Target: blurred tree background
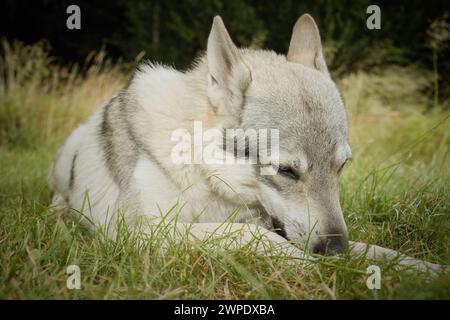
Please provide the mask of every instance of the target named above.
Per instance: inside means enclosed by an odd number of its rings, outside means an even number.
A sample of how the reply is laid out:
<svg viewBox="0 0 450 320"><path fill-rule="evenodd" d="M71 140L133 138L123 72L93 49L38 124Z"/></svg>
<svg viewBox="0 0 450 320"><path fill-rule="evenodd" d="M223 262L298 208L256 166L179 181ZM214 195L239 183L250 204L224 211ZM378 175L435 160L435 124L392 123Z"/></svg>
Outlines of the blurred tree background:
<svg viewBox="0 0 450 320"><path fill-rule="evenodd" d="M448 76L450 72L449 53L449 12L450 2L446 0L421 0L399 1L379 0L375 2L367 0L342 1L320 0L309 1L289 0L270 1L252 0L188 0L184 1L168 0L131 0L97 1L79 0L75 1L57 0L3 0L0 5L1 17L1 35L10 40L18 39L29 44L46 38L52 49L52 55L62 63L82 62L90 52L105 48L112 57L133 60L143 51L147 59L161 61L179 68L186 68L196 55L204 51L213 15L221 15L235 42L240 46L269 48L282 53L286 52L293 25L300 14L308 12L314 17L319 27L325 46L325 53L329 67L335 77L360 70L376 70L390 64L404 65L414 64L433 71L436 75L435 85L439 85L439 98L448 101L450 88ZM71 4L77 4L81 9L81 30L70 30L66 29L67 7ZM368 30L366 26L367 6L377 4L381 9L381 30Z"/></svg>

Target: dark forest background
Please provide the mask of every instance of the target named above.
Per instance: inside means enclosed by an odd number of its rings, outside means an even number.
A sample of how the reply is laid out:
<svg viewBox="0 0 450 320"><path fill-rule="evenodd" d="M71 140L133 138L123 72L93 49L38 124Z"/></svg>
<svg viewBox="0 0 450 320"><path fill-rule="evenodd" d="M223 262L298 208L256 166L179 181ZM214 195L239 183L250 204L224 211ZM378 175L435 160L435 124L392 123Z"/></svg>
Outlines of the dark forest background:
<svg viewBox="0 0 450 320"><path fill-rule="evenodd" d="M136 58L141 52L145 52L145 58L160 61L182 68L187 67L194 57L204 50L213 15L220 14L237 45L270 48L278 52L286 52L293 25L300 15L307 12L312 14L320 28L325 48L325 54L331 71L336 76L363 69L371 70L391 64L415 64L428 69L438 71L441 94L445 94L449 87L447 75L450 73L448 31L450 1L443 0L377 1L334 1L324 0L306 1L292 0L270 1L246 0L241 1L209 0L166 1L158 0L73 1L39 0L34 1L14 0L1 0L1 35L6 37L9 41L18 39L26 43L32 43L44 39L51 48L52 55L63 63L83 61L90 52L104 48L112 57L128 61ZM81 30L67 30L66 25L66 7L72 3L81 7ZM367 30L366 25L366 9L371 3L381 7L381 30Z"/></svg>

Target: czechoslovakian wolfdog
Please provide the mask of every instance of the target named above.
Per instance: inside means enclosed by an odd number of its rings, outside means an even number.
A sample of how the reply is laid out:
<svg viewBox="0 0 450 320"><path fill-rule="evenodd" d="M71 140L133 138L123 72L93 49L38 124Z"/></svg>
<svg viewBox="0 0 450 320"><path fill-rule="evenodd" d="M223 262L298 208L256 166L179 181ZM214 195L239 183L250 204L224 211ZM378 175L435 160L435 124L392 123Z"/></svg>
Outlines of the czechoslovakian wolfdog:
<svg viewBox="0 0 450 320"><path fill-rule="evenodd" d="M399 255L393 250L348 241L346 226L339 201L338 177L351 154L348 138L347 116L341 96L328 71L324 58L318 28L310 15L305 14L295 23L287 56L266 50L238 49L232 41L220 17L215 17L208 40L206 54L197 61L192 69L182 73L167 66L144 64L140 66L127 87L98 109L90 119L73 132L58 152L53 168L51 182L54 189L53 205L82 211L97 227L104 227L110 237L116 236L119 211L128 223L142 218L148 222L142 232L151 233L168 211L170 222L176 220L175 228L188 231L190 237L202 239L213 234L238 233L241 245L248 243L256 233L263 235L265 240L277 245L286 254L294 256L307 252L321 254L339 254L349 247L352 254L365 255L370 258L397 258L400 265L412 265L420 269L439 269L438 265ZM278 129L278 150L264 162L233 164L216 162L191 164L173 163L173 132L181 128L192 131L194 121L200 121L204 128L222 131L230 128L251 129ZM274 166L276 174L262 174L263 169ZM223 152L223 143L212 146ZM171 210L176 203L180 210ZM176 219L169 216L176 212Z"/></svg>

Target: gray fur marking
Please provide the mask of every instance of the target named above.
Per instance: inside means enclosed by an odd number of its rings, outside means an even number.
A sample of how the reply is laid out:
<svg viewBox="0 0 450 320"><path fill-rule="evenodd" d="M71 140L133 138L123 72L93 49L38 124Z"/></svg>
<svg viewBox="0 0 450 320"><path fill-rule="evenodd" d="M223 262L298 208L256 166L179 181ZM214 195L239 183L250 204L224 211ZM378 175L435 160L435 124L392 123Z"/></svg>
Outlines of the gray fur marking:
<svg viewBox="0 0 450 320"><path fill-rule="evenodd" d="M103 150L105 163L115 182L120 186L127 184L131 177L138 158L139 148L135 141L132 140L128 134L130 125L128 121L128 116L126 108L126 104L123 100L125 97L122 91L108 103L104 108L102 121L99 130L99 138Z"/></svg>
<svg viewBox="0 0 450 320"><path fill-rule="evenodd" d="M78 154L78 152L75 152L72 160L70 172L69 185L69 187L72 191L75 181L75 167L76 161Z"/></svg>

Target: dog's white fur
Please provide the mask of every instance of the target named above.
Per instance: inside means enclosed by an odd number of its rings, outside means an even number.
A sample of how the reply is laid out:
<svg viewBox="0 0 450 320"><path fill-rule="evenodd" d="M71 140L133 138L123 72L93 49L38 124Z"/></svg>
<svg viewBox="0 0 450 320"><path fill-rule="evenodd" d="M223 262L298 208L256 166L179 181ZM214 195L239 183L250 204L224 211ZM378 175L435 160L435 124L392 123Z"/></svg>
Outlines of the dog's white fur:
<svg viewBox="0 0 450 320"><path fill-rule="evenodd" d="M160 65L142 65L125 90L96 112L88 121L73 132L59 151L53 168L52 181L55 192L53 204L82 211L95 225L106 228L109 235L114 236L119 212L124 214L127 221L132 222L143 215L152 226L157 224L166 212L170 212L169 220L177 216L177 228L188 229L193 238L202 239L214 233L220 235L226 232L237 232L241 238L241 245L249 242L254 234L264 234L268 241L275 242L283 253L304 258L304 252L279 235L267 229L267 218L261 214L261 207L282 222L287 236L295 241L297 236L312 230L298 212L305 211L317 223L319 232L327 220L323 204L311 198L311 213L300 198L283 198L266 184L256 180L254 172L249 165L174 165L170 157L174 144L169 141L173 131L180 128L192 129L193 120L201 120L207 128L230 128L238 124L245 98L243 92L251 99L270 94L284 97L286 104L294 104L289 99L297 99L295 91L310 92L312 100L321 98L323 105L337 105L333 120L343 125L335 133L342 132L341 144L331 156L339 167L351 154L346 140L345 112L337 90L329 75L322 53L317 27L309 15L303 15L295 26L287 58L269 51L238 50L232 42L220 18L215 18L208 43L207 56L198 62L195 68L185 73ZM353 253L371 258L397 258L400 265L412 265L421 269L439 269L437 265L402 256L391 250L352 242ZM326 200L333 213L331 220L346 234L346 229L336 196L330 200ZM303 154L298 157L303 167L313 160ZM231 224L224 224L236 207L240 207ZM275 71L284 74L272 83L267 83ZM302 247L302 239L298 236L298 244ZM318 237L312 232L312 241ZM256 99L246 104L256 104ZM262 105L268 102L258 101Z"/></svg>

